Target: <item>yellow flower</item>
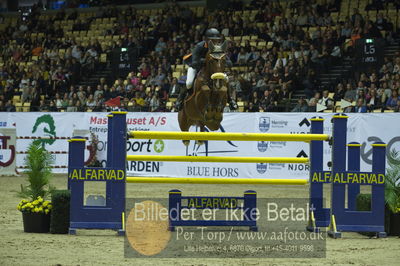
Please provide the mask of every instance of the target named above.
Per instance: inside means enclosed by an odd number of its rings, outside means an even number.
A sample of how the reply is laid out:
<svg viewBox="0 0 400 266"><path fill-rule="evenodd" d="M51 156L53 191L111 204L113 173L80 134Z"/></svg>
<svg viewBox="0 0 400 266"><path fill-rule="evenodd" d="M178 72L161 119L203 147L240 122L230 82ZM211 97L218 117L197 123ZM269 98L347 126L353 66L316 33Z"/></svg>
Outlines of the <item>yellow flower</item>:
<svg viewBox="0 0 400 266"><path fill-rule="evenodd" d="M39 203L44 201L43 200L42 198L38 198L38 200L37 200Z"/></svg>
<svg viewBox="0 0 400 266"><path fill-rule="evenodd" d="M31 203L35 206L38 205L39 201L38 203L38 200L36 200Z"/></svg>
<svg viewBox="0 0 400 266"><path fill-rule="evenodd" d="M49 210L47 209L45 209L45 213L48 214L49 212Z"/></svg>
<svg viewBox="0 0 400 266"><path fill-rule="evenodd" d="M39 212L39 208L35 207L33 211L37 213Z"/></svg>
<svg viewBox="0 0 400 266"><path fill-rule="evenodd" d="M41 207L37 208L39 209L39 212L43 212L43 208Z"/></svg>
<svg viewBox="0 0 400 266"><path fill-rule="evenodd" d="M45 201L42 205L44 207L48 206L48 205L50 202L49 201Z"/></svg>

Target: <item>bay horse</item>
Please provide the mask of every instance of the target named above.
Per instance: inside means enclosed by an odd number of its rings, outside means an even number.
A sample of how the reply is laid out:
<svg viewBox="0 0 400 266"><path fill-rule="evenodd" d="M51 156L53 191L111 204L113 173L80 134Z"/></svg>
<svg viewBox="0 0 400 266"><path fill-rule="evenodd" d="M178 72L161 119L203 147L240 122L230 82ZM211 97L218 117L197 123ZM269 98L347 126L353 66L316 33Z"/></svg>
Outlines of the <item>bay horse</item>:
<svg viewBox="0 0 400 266"><path fill-rule="evenodd" d="M204 67L199 72L196 77L193 88L193 93L185 98L183 107L178 114L178 120L181 131L189 131L189 128L194 125L199 127L201 132L205 132L205 127L213 131L218 130L223 118L223 110L227 102L228 84L226 80L226 74L224 73L226 61L226 56L227 42L225 41L221 44L214 44L211 40L207 43L209 48L206 55ZM190 145L188 140L183 140L183 142L186 146ZM197 141L198 144L202 144L204 141Z"/></svg>

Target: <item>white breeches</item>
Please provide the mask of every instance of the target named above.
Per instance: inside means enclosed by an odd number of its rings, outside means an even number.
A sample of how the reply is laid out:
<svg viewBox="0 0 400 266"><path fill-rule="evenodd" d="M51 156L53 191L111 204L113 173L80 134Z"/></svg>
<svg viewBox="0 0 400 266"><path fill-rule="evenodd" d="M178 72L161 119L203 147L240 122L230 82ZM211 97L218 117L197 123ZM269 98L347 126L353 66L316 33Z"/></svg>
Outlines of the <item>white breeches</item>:
<svg viewBox="0 0 400 266"><path fill-rule="evenodd" d="M187 73L186 85L187 89L193 88L192 87L194 82L194 78L195 78L197 72L195 68L189 67Z"/></svg>
<svg viewBox="0 0 400 266"><path fill-rule="evenodd" d="M191 67L189 67L187 73L186 85L187 89L191 89L193 85L194 81L197 71L197 70ZM229 79L227 75L225 73L225 81L228 82L229 82Z"/></svg>

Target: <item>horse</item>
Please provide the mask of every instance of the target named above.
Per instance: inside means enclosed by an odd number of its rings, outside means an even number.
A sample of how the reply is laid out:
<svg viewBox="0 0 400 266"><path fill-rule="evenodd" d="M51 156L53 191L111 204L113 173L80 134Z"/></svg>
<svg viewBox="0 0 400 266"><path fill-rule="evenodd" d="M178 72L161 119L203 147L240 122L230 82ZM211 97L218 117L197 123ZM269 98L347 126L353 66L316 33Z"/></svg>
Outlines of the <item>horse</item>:
<svg viewBox="0 0 400 266"><path fill-rule="evenodd" d="M226 56L227 42L225 41L221 44L214 44L211 40L207 43L209 48L206 55L204 67L200 70L195 79L193 93L185 98L182 110L179 111L178 116L179 124L181 131L189 131L189 128L194 125L199 127L201 132L205 132L205 127L213 131L218 130L223 118L223 110L227 102L228 84L226 80L226 74L224 73L226 61ZM186 146L190 145L188 140L183 140L183 142ZM196 141L199 145L203 143L203 141Z"/></svg>

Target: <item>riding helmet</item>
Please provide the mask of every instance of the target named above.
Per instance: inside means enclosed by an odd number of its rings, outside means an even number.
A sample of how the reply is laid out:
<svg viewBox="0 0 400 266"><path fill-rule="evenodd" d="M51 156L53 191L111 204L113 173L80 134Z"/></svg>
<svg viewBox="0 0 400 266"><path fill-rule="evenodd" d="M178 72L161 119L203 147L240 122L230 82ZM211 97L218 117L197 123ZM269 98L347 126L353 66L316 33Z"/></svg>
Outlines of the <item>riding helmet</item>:
<svg viewBox="0 0 400 266"><path fill-rule="evenodd" d="M205 33L206 38L207 38L211 40L215 39L219 39L221 38L220 33L217 29L213 28L208 29Z"/></svg>

